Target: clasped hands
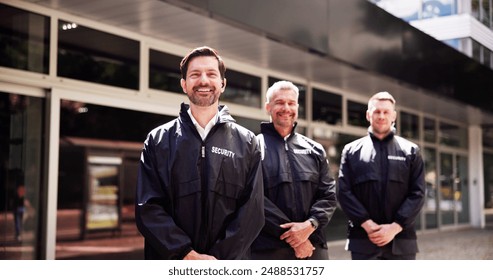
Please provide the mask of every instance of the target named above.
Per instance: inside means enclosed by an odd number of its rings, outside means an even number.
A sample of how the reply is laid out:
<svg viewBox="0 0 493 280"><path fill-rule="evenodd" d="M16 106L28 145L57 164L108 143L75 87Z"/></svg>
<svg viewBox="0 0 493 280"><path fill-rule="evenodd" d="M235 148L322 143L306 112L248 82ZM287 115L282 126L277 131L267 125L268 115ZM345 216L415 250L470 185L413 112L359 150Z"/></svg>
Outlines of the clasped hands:
<svg viewBox="0 0 493 280"><path fill-rule="evenodd" d="M380 247L384 246L391 242L398 233L402 231L402 227L398 224L394 222L391 224L378 224L370 219L361 224L361 225L366 231L371 242Z"/></svg>
<svg viewBox="0 0 493 280"><path fill-rule="evenodd" d="M280 239L285 241L292 247L295 252L295 256L300 259L304 258L311 257L315 248L312 244L308 238L314 231L313 227L309 221L303 222L296 222L281 224L280 227L288 230L281 235Z"/></svg>

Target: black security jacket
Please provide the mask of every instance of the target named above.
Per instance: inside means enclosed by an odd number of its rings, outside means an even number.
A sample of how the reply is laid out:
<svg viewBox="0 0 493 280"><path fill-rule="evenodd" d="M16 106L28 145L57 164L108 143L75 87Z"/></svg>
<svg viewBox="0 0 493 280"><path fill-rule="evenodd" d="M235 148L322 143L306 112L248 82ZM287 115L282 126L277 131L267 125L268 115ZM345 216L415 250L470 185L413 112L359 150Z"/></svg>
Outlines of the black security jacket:
<svg viewBox="0 0 493 280"><path fill-rule="evenodd" d="M265 211L266 223L259 236L252 246L252 250L259 250L289 247L289 244L279 238L287 230L280 228L280 225L289 222L303 222L310 218L315 218L319 223L319 227L309 238L312 244L327 248L324 230L331 218L336 208L335 182L329 174L328 163L324 148L318 143L302 135L295 132L295 127L286 140L278 134L272 123L262 123L258 142L264 143L264 158L262 162L264 178Z"/></svg>
<svg viewBox="0 0 493 280"><path fill-rule="evenodd" d="M424 164L417 145L391 133L382 140L377 139L371 132L366 136L346 145L342 153L338 185L338 200L343 210L350 220L348 233L349 243L349 251L373 253L379 248L370 242L365 231L360 225L367 220L371 219L378 224L390 224L394 222L398 223L403 229L395 238L392 245L394 254L412 254L418 251L416 240L415 221L424 203L425 186L424 173Z"/></svg>
<svg viewBox="0 0 493 280"><path fill-rule="evenodd" d="M139 230L145 238L145 258L150 259L181 259L193 249L199 253L212 255L219 259L244 259L248 254L249 248L264 224L263 187L260 150L254 133L236 124L230 115L226 106L220 106L219 119L204 141L200 137L187 111L189 105L182 104L180 114L178 118L151 131L146 139L141 156L136 193L136 222Z"/></svg>

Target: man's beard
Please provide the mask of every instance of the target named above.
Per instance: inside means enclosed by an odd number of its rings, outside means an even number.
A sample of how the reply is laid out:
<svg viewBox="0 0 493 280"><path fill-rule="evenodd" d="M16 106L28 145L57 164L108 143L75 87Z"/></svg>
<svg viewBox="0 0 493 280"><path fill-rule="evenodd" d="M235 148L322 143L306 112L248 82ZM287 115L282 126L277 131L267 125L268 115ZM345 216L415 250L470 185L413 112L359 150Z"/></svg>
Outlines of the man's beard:
<svg viewBox="0 0 493 280"><path fill-rule="evenodd" d="M187 94L191 103L197 106L203 107L207 107L212 105L218 101L220 94L215 91L215 89L214 89L212 94L206 97L198 96L200 95L195 94L195 90L192 94Z"/></svg>

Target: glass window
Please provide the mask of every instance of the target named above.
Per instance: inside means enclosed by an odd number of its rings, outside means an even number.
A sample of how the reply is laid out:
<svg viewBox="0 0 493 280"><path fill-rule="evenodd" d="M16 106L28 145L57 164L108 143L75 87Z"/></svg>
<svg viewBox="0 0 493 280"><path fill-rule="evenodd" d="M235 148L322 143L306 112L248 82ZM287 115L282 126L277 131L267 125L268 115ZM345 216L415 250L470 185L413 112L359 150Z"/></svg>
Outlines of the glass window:
<svg viewBox="0 0 493 280"><path fill-rule="evenodd" d="M447 40L441 41L448 45L457 50L461 50L461 39L451 39Z"/></svg>
<svg viewBox="0 0 493 280"><path fill-rule="evenodd" d="M122 230L121 235L134 236L141 242L135 223L134 211L135 195L135 185L142 146L147 134L154 128L175 118L174 116L162 115L65 100L61 100L60 107L60 132L57 223L57 248L62 248L75 239L108 238L114 238L114 230ZM79 258L88 258L101 259L102 252L71 252L61 249L56 251L56 259Z"/></svg>
<svg viewBox="0 0 493 280"><path fill-rule="evenodd" d="M0 66L1 66L47 74L49 69L49 43L50 37L49 28L50 22L48 17L29 12L2 4L0 4Z"/></svg>
<svg viewBox="0 0 493 280"><path fill-rule="evenodd" d="M342 151L345 145L359 138L359 136L344 134L335 132L334 131L316 127L313 131L313 139L322 145L325 149L329 163L329 174L337 181ZM347 225L348 218L340 208L335 211L330 222L331 226L326 227L326 235L329 241L346 239Z"/></svg>
<svg viewBox="0 0 493 280"><path fill-rule="evenodd" d="M41 217L39 205L42 186L43 156L42 152L43 134L44 99L19 95L10 93L0 92L0 216L0 259L38 259L39 224Z"/></svg>
<svg viewBox="0 0 493 280"><path fill-rule="evenodd" d="M348 124L351 125L363 127L368 127L369 123L366 118L366 113L368 106L367 104L360 103L348 100L347 104L348 116Z"/></svg>
<svg viewBox="0 0 493 280"><path fill-rule="evenodd" d="M431 148L425 148L423 153L425 168L425 178L426 190L425 203L422 210L424 213L425 221L425 229L438 228L438 223L437 217L438 209L437 178L436 153L435 149Z"/></svg>
<svg viewBox="0 0 493 280"><path fill-rule="evenodd" d="M482 48L481 44L474 40L472 40L472 58L479 62L482 62L482 52L481 48Z"/></svg>
<svg viewBox="0 0 493 280"><path fill-rule="evenodd" d="M424 140L431 143L435 143L437 138L436 120L428 118L425 117L424 120L424 126L423 124L424 130Z"/></svg>
<svg viewBox="0 0 493 280"><path fill-rule="evenodd" d="M493 154L491 153L483 153L484 163L483 165L484 169L483 168L484 174L484 207L492 209L493 207Z"/></svg>
<svg viewBox="0 0 493 280"><path fill-rule="evenodd" d="M440 176L440 196L439 205L442 222L442 225L455 224L454 213L457 205L455 201L455 191L456 189L454 185L455 178L454 177L454 172L453 155L448 153L440 153L440 167L441 171Z"/></svg>
<svg viewBox="0 0 493 280"><path fill-rule="evenodd" d="M483 127L482 136L482 142L484 147L493 148L493 127L485 127L487 126Z"/></svg>
<svg viewBox="0 0 493 280"><path fill-rule="evenodd" d="M471 13L473 17L479 20L480 20L480 8L479 1L481 0L471 0Z"/></svg>
<svg viewBox="0 0 493 280"><path fill-rule="evenodd" d="M419 140L419 117L416 115L404 112L400 112L400 127L401 125L400 133L402 136L406 138Z"/></svg>
<svg viewBox="0 0 493 280"><path fill-rule="evenodd" d="M468 161L467 157L463 156L456 156L456 168L457 172L455 180L456 186L456 190L454 196L455 202L457 205L456 210L458 213L458 223L469 223L469 214L470 210L469 203L468 178Z"/></svg>
<svg viewBox="0 0 493 280"><path fill-rule="evenodd" d="M483 50L483 58L482 63L488 67L492 68L491 67L491 62L492 52L488 49L484 47Z"/></svg>
<svg viewBox="0 0 493 280"><path fill-rule="evenodd" d="M440 144L456 147L467 148L468 146L468 134L466 128L444 122L440 122L439 129L440 127Z"/></svg>
<svg viewBox="0 0 493 280"><path fill-rule="evenodd" d="M58 64L58 75L64 77L86 81L131 89L139 89L139 42L115 35L82 26L75 23L63 21L59 21Z"/></svg>
<svg viewBox="0 0 493 280"><path fill-rule="evenodd" d="M298 88L299 90L299 98L298 103L299 101L298 117L304 119L306 118L306 86L300 84L294 83ZM268 80L268 85L269 87L278 81L281 81L281 79L273 77L269 77Z"/></svg>
<svg viewBox="0 0 493 280"><path fill-rule="evenodd" d="M342 98L340 95L313 88L313 121L321 121L325 122L329 124L337 125L341 125L342 121Z"/></svg>
<svg viewBox="0 0 493 280"><path fill-rule="evenodd" d="M482 0L481 3L481 22L488 27L490 27L491 23L490 8L490 0Z"/></svg>
<svg viewBox="0 0 493 280"><path fill-rule="evenodd" d="M227 81L226 87L220 98L221 101L226 101L239 104L248 106L258 108L262 107L261 96L261 78L259 77L228 69L225 74Z"/></svg>
<svg viewBox="0 0 493 280"><path fill-rule="evenodd" d="M445 16L451 15L457 13L456 8L456 0L445 0L441 1L431 0L423 0L422 3L422 18L429 18Z"/></svg>
<svg viewBox="0 0 493 280"><path fill-rule="evenodd" d="M150 61L149 68L149 87L155 89L178 93L183 93L180 83L181 76L180 67L180 63L182 58L177 56L154 50L151 49L149 56Z"/></svg>

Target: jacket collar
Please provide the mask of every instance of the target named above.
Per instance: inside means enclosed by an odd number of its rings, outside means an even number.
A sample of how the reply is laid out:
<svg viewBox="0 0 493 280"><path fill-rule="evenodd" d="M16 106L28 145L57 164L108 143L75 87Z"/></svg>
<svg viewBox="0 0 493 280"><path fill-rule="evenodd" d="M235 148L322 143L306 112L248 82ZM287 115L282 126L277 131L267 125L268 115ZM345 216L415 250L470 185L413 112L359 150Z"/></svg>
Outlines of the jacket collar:
<svg viewBox="0 0 493 280"><path fill-rule="evenodd" d="M282 139L281 135L279 134L275 128L273 123L271 122L262 122L261 125L261 133L264 134L272 135L278 137ZM287 139L291 138L292 136L296 134L296 132L297 122L295 122L293 126L293 128L290 133L286 138Z"/></svg>
<svg viewBox="0 0 493 280"><path fill-rule="evenodd" d="M219 105L218 110L219 110L217 123L235 122L234 118L230 115L229 110L229 108L225 105ZM185 120L188 122L192 123L192 121L187 111L190 107L190 105L183 102L181 105L180 113L179 114L181 119Z"/></svg>
<svg viewBox="0 0 493 280"><path fill-rule="evenodd" d="M373 133L371 126L369 127L368 128L368 133L372 140L375 141L387 142L391 140L394 136L396 131L395 127L392 126L390 133L387 135L382 139L377 138Z"/></svg>

